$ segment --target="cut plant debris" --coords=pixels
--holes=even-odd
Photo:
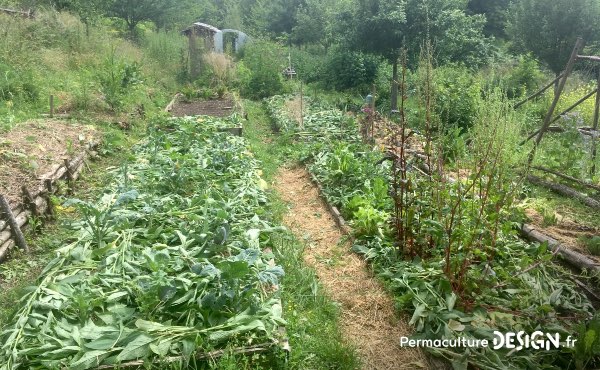
[[[0,369],[62,368],[88,369],[106,365],[125,367],[141,359],[143,364],[161,367],[165,363],[191,364],[208,352],[224,348],[271,348],[281,340],[279,328],[285,325],[279,295],[279,282],[284,272],[275,262],[269,248],[271,237],[281,231],[262,218],[267,200],[256,161],[247,149],[245,140],[219,131],[237,122],[237,116],[225,120],[206,117],[158,120],[149,126],[147,140],[134,150],[138,161],[113,170],[114,181],[97,202],[91,203],[75,199],[68,200],[61,207],[77,209],[83,217],[70,225],[73,231],[72,242],[56,251],[56,257],[44,269],[36,286],[23,296],[11,324],[1,333]]]

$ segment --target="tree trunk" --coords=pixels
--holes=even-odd
[[[393,63],[393,72],[391,90],[391,110],[393,111],[397,111],[398,109],[398,61],[396,58]]]

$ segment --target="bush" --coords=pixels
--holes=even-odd
[[[253,99],[260,99],[274,95],[281,94],[284,89],[282,78],[282,72],[284,68],[284,60],[280,54],[278,48],[274,44],[264,41],[255,41],[245,47],[243,61],[237,65],[238,82],[241,94],[245,97]]]
[[[446,126],[454,126],[466,130],[472,126],[477,109],[477,105],[481,98],[481,89],[479,81],[468,68],[453,66],[444,66],[435,70],[435,109],[441,120]]]
[[[326,54],[310,52],[294,48],[291,52],[292,64],[298,74],[298,78],[308,83],[317,83],[321,81],[326,74],[325,68],[326,62]]]
[[[40,95],[39,85],[35,83],[35,80],[33,72],[28,70],[18,70],[6,65],[0,64],[0,100],[6,101],[13,100],[31,102],[35,102],[39,99]]]
[[[377,77],[380,59],[374,56],[352,51],[340,47],[331,50],[327,58],[324,71],[323,80],[327,87],[339,90],[344,90],[358,88],[370,88]]]

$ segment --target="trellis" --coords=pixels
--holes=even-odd
[[[590,171],[592,176],[596,174],[597,141],[600,136],[598,129],[600,118],[600,85],[600,70],[596,70],[597,78],[597,87],[558,115],[554,115],[567,81],[573,70],[577,61],[584,60],[595,62],[600,62],[600,56],[594,56],[580,55],[585,43],[582,38],[578,38],[570,57],[563,72],[547,85],[534,94],[515,105],[515,109],[540,96],[553,86],[556,86],[553,101],[545,117],[541,128],[529,135],[527,139],[523,141],[522,145],[535,137],[534,144],[528,159],[529,166],[532,163],[537,149],[546,132],[560,132],[563,130],[559,127],[552,127],[551,124],[559,120],[563,115],[568,113],[591,97],[595,95],[596,97],[592,128],[578,128],[579,132],[583,135],[587,135],[592,137],[592,165]]]

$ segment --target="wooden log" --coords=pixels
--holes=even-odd
[[[29,253],[29,249],[20,228],[23,225],[18,225],[17,220],[14,216],[11,209],[9,204],[4,195],[0,195],[0,210],[4,216],[3,217],[7,220],[11,230],[11,233],[14,238],[16,243],[18,247]],[[25,220],[26,223],[26,217]]]
[[[0,8],[0,12],[11,15],[21,16],[25,18],[33,19],[35,17],[34,14],[35,14],[33,10],[24,11],[16,10],[5,8]]]
[[[25,226],[29,217],[31,216],[31,211],[22,211],[17,214],[13,214],[14,219],[19,229]],[[8,225],[0,234],[0,245],[13,237],[12,228]]]
[[[24,184],[21,188],[22,191],[23,201],[24,206],[31,211],[34,216],[38,216],[39,215],[38,206],[35,199],[29,191],[25,185]]]
[[[173,109],[175,105],[178,101],[179,97],[183,95],[181,93],[177,93],[166,107],[165,110],[165,112],[170,113]]]
[[[562,184],[558,184],[550,182],[538,177],[532,175],[528,175],[527,180],[533,184],[545,187],[559,194],[569,197],[574,198],[578,200],[587,206],[595,209],[600,210],[600,201],[594,199],[582,194],[576,190]]]
[[[587,60],[596,62],[600,62],[600,57],[598,56],[592,56],[578,55],[577,58],[583,60]]]
[[[4,262],[6,260],[11,249],[15,246],[15,242],[11,239],[0,245],[0,263]]]
[[[346,222],[337,207],[329,203],[325,195],[323,187],[314,174],[310,173],[310,177],[313,182],[317,187],[321,198],[324,203],[328,209],[334,220],[343,233],[349,235],[352,233],[351,229]]]
[[[558,249],[557,254],[561,256],[565,260],[571,264],[581,269],[586,269],[595,272],[600,272],[600,264],[594,261],[582,254],[572,250],[565,246],[557,240],[550,237],[537,230],[533,225],[524,224],[521,229],[522,234],[530,240],[542,243],[547,242],[550,249],[554,252]]]
[[[45,211],[48,216],[53,216],[55,212],[54,213],[54,209],[51,197],[54,192],[53,182],[49,179],[44,180],[45,189],[46,187],[45,192],[40,192],[40,196],[44,197],[47,205]]]
[[[600,191],[600,186],[569,176],[553,170],[540,166],[533,166],[532,168],[539,170],[543,172],[549,173],[570,181],[574,182],[582,186],[599,191]]]

